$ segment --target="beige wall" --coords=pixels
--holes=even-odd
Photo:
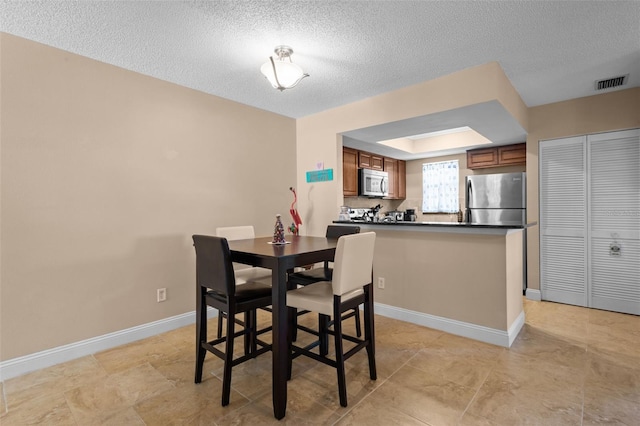
[[[253,222],[259,235],[270,234],[275,213],[285,214],[292,199],[287,187],[297,181],[303,234],[322,235],[342,205],[341,132],[495,100],[499,101],[527,130],[528,221],[537,221],[537,140],[620,129],[640,127],[640,88],[527,109],[497,63],[491,63],[306,117],[297,121],[144,76],[9,35],[0,34],[0,361],[191,311],[194,297],[193,256],[190,235],[197,232],[210,233],[218,226]],[[420,199],[420,168],[422,160],[407,163],[407,201]],[[334,170],[334,181],[307,185],[304,174],[320,161]],[[529,286],[538,285],[538,243],[536,227],[529,238]],[[155,303],[155,289],[167,287],[168,302]]]
[[[1,323],[0,360],[6,360],[191,311],[195,309],[194,258],[191,235],[195,233],[213,233],[217,225],[254,224],[259,235],[271,234],[276,212],[286,214],[292,198],[288,188],[295,183],[295,120],[171,84],[16,37],[0,33],[1,182],[0,211],[0,317]],[[168,301],[156,304],[156,288],[167,287]]]
[[[527,140],[527,213],[529,222],[537,222],[539,213],[538,184],[538,144],[540,140],[544,140],[634,128],[640,128],[640,88],[634,88],[600,95],[582,98],[536,107],[529,109],[529,126]],[[540,289],[539,262],[539,226],[528,229],[527,237],[528,247],[528,288]]]

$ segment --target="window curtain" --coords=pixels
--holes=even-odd
[[[459,209],[459,169],[458,160],[429,163],[423,164],[423,200],[422,209],[423,213],[456,213]]]

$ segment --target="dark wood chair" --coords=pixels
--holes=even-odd
[[[257,323],[256,310],[272,304],[271,287],[260,282],[248,281],[237,287],[227,240],[219,237],[194,235],[193,239],[196,253],[196,354],[195,383],[201,383],[206,352],[210,352],[224,361],[222,406],[229,405],[232,367],[271,350],[272,346],[258,339],[259,335],[271,330],[271,326],[258,330]],[[228,318],[234,318],[237,313],[244,313],[244,327],[241,331],[235,332],[236,321],[226,321],[226,335],[209,341],[207,334],[207,306],[211,306],[226,314]],[[244,355],[234,359],[234,338],[244,336],[245,348]],[[215,346],[225,343],[224,352]]]
[[[264,284],[271,285],[271,270],[259,267],[248,267],[245,265],[238,265],[234,264],[234,269],[236,285],[241,285],[248,281],[259,281]],[[216,236],[225,238],[230,241],[245,239],[251,239],[255,238],[255,231],[253,225],[240,225],[242,226],[220,227],[216,228]],[[222,337],[223,327],[223,322],[226,317],[225,313],[219,311],[217,329],[217,338]],[[245,325],[241,320],[236,319],[236,323],[240,325]],[[269,307],[264,309],[271,312]]]
[[[330,262],[326,261],[322,267],[317,267],[303,270],[289,274],[288,280],[291,285],[300,286],[304,286],[322,281],[331,281],[333,270],[330,266]],[[336,239],[344,235],[356,234],[360,232],[360,226],[346,226],[328,225],[326,231],[325,238]],[[343,320],[354,316],[357,336],[361,338],[361,322],[358,309],[354,309],[346,313],[343,317]],[[298,312],[298,316],[308,313],[308,311],[304,310]],[[296,339],[297,333],[294,327],[294,340]],[[297,329],[297,320],[295,323]]]
[[[292,333],[288,334],[290,350],[289,369],[288,374],[291,379],[292,360],[301,354],[336,368],[337,373],[340,403],[343,407],[347,407],[347,398],[344,362],[363,348],[367,351],[368,356],[370,379],[376,380],[373,298],[372,271],[374,248],[376,235],[372,232],[343,236],[338,239],[332,281],[322,281],[287,291],[287,301],[289,326],[293,328],[296,308],[318,312],[322,319],[318,331],[300,328],[319,337],[318,341],[303,347],[293,345]],[[364,304],[364,339],[344,334],[342,328],[343,314]],[[321,342],[324,337],[333,334],[335,345],[335,360],[327,357],[327,351],[323,351]],[[343,339],[356,344],[345,353],[343,346]],[[334,318],[332,331],[322,326],[327,323],[330,317]],[[320,346],[319,354],[312,351],[316,346]]]

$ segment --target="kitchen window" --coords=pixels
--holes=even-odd
[[[455,213],[459,211],[459,164],[458,160],[427,163],[423,163],[423,192],[422,213]]]

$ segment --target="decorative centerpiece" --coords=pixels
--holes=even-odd
[[[300,224],[301,226],[302,222],[296,207],[297,200],[297,196],[295,188],[289,187],[290,191],[292,191],[294,198],[290,208],[290,213],[293,220],[292,224],[288,228],[291,233],[295,235],[299,235]]]
[[[284,227],[281,220],[281,215],[277,213],[276,218],[276,222],[274,228],[274,234],[272,244],[286,244],[285,236]]]

